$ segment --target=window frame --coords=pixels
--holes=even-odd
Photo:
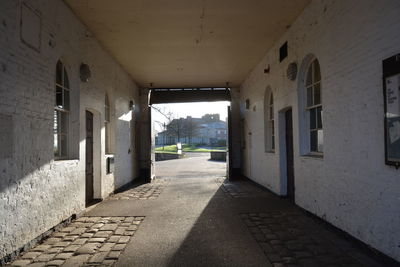
[[[111,107],[109,97],[107,93],[105,94],[104,111],[104,117],[105,137],[105,154],[108,155],[112,155],[111,140]]]
[[[304,111],[306,112],[307,124],[306,132],[307,130],[308,148],[308,155],[315,156],[323,156],[324,144],[323,137],[323,116],[322,93],[322,89],[321,82],[322,78],[320,65],[318,59],[314,57],[307,66],[305,74],[304,85],[304,90],[305,104]],[[312,134],[316,131],[316,150],[312,150]],[[319,150],[318,136],[320,130],[322,133],[322,150]],[[316,96],[315,91],[316,86],[318,86],[319,94],[319,102],[316,103],[315,100]],[[315,117],[314,128],[312,121],[312,114],[314,110]],[[315,75],[316,71],[316,66],[318,66],[318,73],[319,79],[316,79]],[[309,89],[311,89],[311,104],[309,104]],[[311,81],[308,85],[308,80],[310,71],[311,73]],[[320,108],[320,114],[318,111]]]
[[[70,152],[70,147],[69,149],[70,141],[70,135],[69,137],[70,129],[69,123],[70,121],[70,116],[71,94],[70,83],[67,70],[64,64],[61,60],[58,60],[56,64],[55,79],[55,90],[54,94],[55,98],[54,112],[53,133],[54,137],[53,142],[53,154],[55,160],[64,160],[69,158]],[[57,93],[58,95],[58,89],[61,89],[61,105],[59,105],[58,100]],[[62,137],[64,137],[65,144],[62,144]],[[63,147],[67,148],[64,155]],[[60,65],[61,74],[59,74],[59,67]],[[63,114],[65,120],[63,122]],[[57,146],[57,154],[55,149]],[[66,95],[68,100],[66,102]],[[65,94],[66,91],[69,94]],[[57,143],[55,142],[57,137]],[[60,81],[57,80],[60,78]]]
[[[275,152],[276,145],[275,138],[275,123],[274,114],[275,116],[274,109],[274,103],[273,94],[271,91],[270,96],[270,98],[268,107],[269,113],[268,122],[270,134],[269,137],[270,147],[270,152]]]
[[[265,134],[264,138],[265,146],[265,152],[268,153],[275,153],[276,148],[275,133],[275,126],[276,128],[275,122],[274,101],[272,89],[271,90],[269,86],[265,92],[264,103],[264,128]]]

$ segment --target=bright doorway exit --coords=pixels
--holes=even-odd
[[[216,102],[202,102],[159,104],[152,104],[152,115],[155,161],[155,176],[158,178],[193,178],[212,177],[221,178],[227,176],[228,147],[229,137],[228,109],[230,105],[230,101],[220,101]]]

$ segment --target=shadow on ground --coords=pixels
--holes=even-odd
[[[224,181],[209,202],[176,252],[170,260],[168,266],[288,266],[382,266],[395,266],[395,264],[381,259],[379,255],[374,255],[372,251],[365,249],[357,242],[315,217],[307,213],[287,200],[278,197],[271,193],[245,181],[230,182]],[[246,244],[243,249],[242,244]]]

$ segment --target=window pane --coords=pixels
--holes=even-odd
[[[310,151],[317,152],[317,131],[311,131],[310,134]]]
[[[318,150],[319,152],[323,152],[323,130],[319,130],[317,131],[318,133]]]
[[[275,128],[274,121],[271,121],[271,149],[274,150],[275,148],[275,138],[274,140],[275,134]]]
[[[57,86],[56,87],[56,106],[60,108],[63,108],[63,100],[62,91],[63,91],[61,87]]]
[[[314,68],[314,79],[313,81],[314,83],[320,81],[321,79],[320,68],[318,60],[316,60],[313,62]]]
[[[70,110],[70,99],[69,90],[65,90],[65,89],[63,90],[64,94],[64,104],[63,108],[67,110]]]
[[[271,144],[272,142],[271,147],[272,148],[270,149],[275,150],[275,139],[273,135],[272,137]]]
[[[312,64],[311,64],[307,72],[306,81],[306,87],[311,85],[313,81],[312,80]]]
[[[60,128],[60,132],[66,134],[68,130],[68,114],[65,112],[59,112],[60,116],[60,122],[59,120]]]
[[[110,120],[110,113],[109,108],[107,105],[105,108],[105,121],[109,122]]]
[[[70,88],[69,86],[69,82],[68,75],[64,67],[64,81],[63,85],[64,87],[69,89]]]
[[[270,120],[272,120],[274,116],[273,112],[273,108],[271,105],[269,112],[269,116]]]
[[[58,135],[56,134],[54,134],[54,146],[53,148],[54,152],[54,156],[58,157],[59,155],[59,148]]]
[[[308,87],[307,88],[307,107],[309,107],[313,105],[313,97],[312,86]]]
[[[54,113],[54,123],[53,130],[54,128],[54,133],[58,133],[58,126],[59,118],[59,114],[58,114],[59,112],[55,110]]]
[[[322,123],[322,107],[318,107],[317,110],[317,127],[318,129],[322,129],[323,128]]]
[[[321,104],[321,92],[320,83],[318,83],[314,85],[314,101],[313,105],[316,105]]]
[[[310,120],[310,129],[316,129],[316,109],[314,108],[312,110],[311,108],[309,112]]]
[[[109,104],[109,100],[107,94],[105,97],[105,106],[107,106],[108,108]]]
[[[62,76],[63,66],[61,62],[59,61],[58,60],[56,67],[56,83],[61,85],[62,83]]]
[[[65,135],[60,135],[60,142],[61,154],[60,156],[62,157],[66,157],[67,155],[67,136]]]
[[[109,153],[110,151],[110,146],[109,131],[110,130],[109,127],[109,123],[107,122],[105,122],[105,145],[106,153]]]
[[[274,127],[274,121],[271,121],[271,135],[274,135],[275,130]]]

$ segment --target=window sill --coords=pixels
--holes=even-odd
[[[79,161],[79,159],[73,158],[74,159],[65,158],[61,158],[59,159],[54,159],[54,162],[68,162]]]
[[[301,157],[308,158],[323,159],[324,157],[322,153],[308,153],[310,154],[301,155]]]
[[[113,157],[116,155],[112,153],[107,153],[106,152],[105,157]]]
[[[50,164],[55,167],[60,166],[75,166],[79,164],[79,159],[54,159]]]
[[[270,154],[275,154],[275,150],[267,150],[269,151],[265,151],[265,153]]]

